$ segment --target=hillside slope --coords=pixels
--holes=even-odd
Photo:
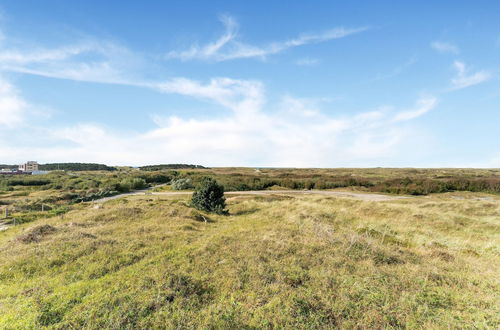
[[[98,328],[270,328],[395,327],[490,327],[499,328],[499,238],[500,201],[498,197],[476,198],[480,195],[454,193],[455,197],[447,195],[378,202],[326,196],[235,196],[228,200],[230,216],[204,216],[188,207],[186,197],[134,196],[106,203],[102,209],[84,203],[62,216],[44,219],[0,232],[0,328],[14,329],[40,327],[68,328],[75,327]]]

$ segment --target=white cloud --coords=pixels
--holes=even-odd
[[[2,49],[0,53],[0,62],[11,64],[22,64],[39,63],[64,60],[70,57],[94,50],[90,45],[73,45],[75,46],[70,46],[53,49],[30,49],[29,51],[25,50],[11,49]]]
[[[453,65],[457,72],[457,75],[451,81],[452,85],[452,89],[460,89],[479,84],[488,80],[491,78],[491,74],[487,71],[483,70],[471,74],[467,74],[468,70],[463,62],[455,61]]]
[[[240,115],[251,113],[260,110],[264,99],[263,87],[261,83],[257,81],[253,81],[239,80],[227,78],[217,78],[211,79],[209,83],[204,85],[199,82],[184,78],[176,78],[165,82],[151,85],[151,87],[166,93],[173,93],[211,100],[221,105],[234,111]]]
[[[112,42],[93,40],[81,40],[72,45],[54,48],[45,48],[22,43],[14,47],[9,47],[8,40],[0,45],[0,70],[5,71],[25,73],[53,78],[90,82],[121,84],[133,85],[140,84],[129,77],[137,65],[138,68],[143,60],[137,55],[125,48]]]
[[[460,53],[460,49],[455,45],[451,43],[445,42],[436,41],[431,43],[431,47],[440,53],[448,53],[456,55]]]
[[[222,15],[220,19],[226,29],[223,35],[213,42],[201,47],[197,45],[192,45],[188,50],[177,52],[169,52],[168,57],[184,59],[188,59],[200,57],[201,58],[209,58],[216,55],[219,50],[228,43],[234,39],[237,35],[238,25],[236,21],[231,17],[226,15]]]
[[[304,99],[295,98],[290,96],[283,97],[281,106],[283,110],[284,115],[288,115],[291,114],[297,116],[307,117],[311,117],[318,116],[320,112],[318,108],[317,102],[316,100]]]
[[[242,80],[222,77],[203,82],[180,77],[158,83],[131,79],[135,62],[142,59],[125,48],[112,43],[87,41],[70,46],[53,49],[27,47],[9,48],[0,43],[0,71],[13,71],[71,80],[131,85],[155,90],[160,92],[177,94],[212,102],[229,110],[222,118],[210,119],[169,117],[155,116],[156,128],[141,132],[113,131],[99,124],[85,123],[59,128],[48,125],[30,127],[26,142],[7,143],[6,131],[0,130],[0,155],[8,155],[14,161],[24,160],[27,155],[42,162],[75,161],[133,165],[170,162],[202,163],[211,166],[235,165],[288,166],[335,166],[379,164],[404,150],[411,150],[406,143],[408,131],[400,130],[398,122],[415,118],[430,110],[436,104],[422,99],[413,110],[390,115],[392,109],[369,111],[353,115],[338,115],[331,108],[327,115],[317,101],[286,96],[277,104],[268,105],[265,88],[260,81]],[[215,41],[202,47],[194,47],[187,57],[221,60],[246,57],[264,57],[292,47],[339,38],[364,30],[364,28],[348,30],[341,28],[314,35],[302,35],[297,38],[260,47],[243,44],[237,40],[237,24],[229,17],[225,17],[226,33]],[[0,80],[0,124],[9,127],[21,124],[31,106],[21,98],[13,86]]]
[[[395,111],[389,107],[353,115],[329,115],[321,111],[318,101],[285,96],[275,107],[279,111],[267,111],[263,86],[256,82],[217,78],[205,84],[185,79],[175,87],[174,81],[164,86],[166,92],[196,97],[215,102],[231,110],[224,117],[216,119],[179,118],[175,116],[166,117],[156,116],[154,121],[158,126],[148,131],[135,133],[114,131],[96,124],[82,124],[51,130],[50,134],[43,130],[35,134],[48,135],[52,141],[42,148],[31,144],[13,149],[0,142],[0,151],[23,160],[28,155],[42,161],[79,161],[134,165],[149,163],[177,162],[200,163],[211,166],[322,166],[375,165],[410,149],[406,143],[410,132],[401,130],[389,112]],[[416,107],[421,115],[433,106],[429,100],[419,100]],[[407,115],[395,114],[401,120],[410,120],[418,115]],[[254,91],[245,92],[248,86]]]
[[[316,34],[302,34],[295,38],[279,42],[275,42],[262,46],[256,46],[244,43],[238,40],[238,25],[234,18],[227,16],[222,16],[221,20],[225,27],[225,33],[215,41],[202,46],[196,44],[191,46],[189,49],[181,51],[172,51],[167,54],[167,58],[176,58],[184,61],[195,59],[206,60],[223,61],[244,58],[255,58],[253,57],[264,58],[270,55],[276,54],[291,48],[314,43],[319,43],[335,39],[339,39],[347,36],[367,30],[369,28],[365,27],[347,29],[342,27],[333,29]]]
[[[394,121],[405,121],[409,120],[414,119],[423,115],[433,109],[437,104],[437,99],[434,97],[423,97],[418,100],[416,105],[413,109],[405,111],[399,113],[394,117]]]
[[[25,113],[28,105],[21,97],[16,89],[8,82],[0,78],[0,127],[2,126],[11,128],[21,124],[24,120]]]

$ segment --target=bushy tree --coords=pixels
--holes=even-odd
[[[205,177],[197,186],[192,196],[192,200],[191,202],[194,207],[200,210],[208,212],[214,212],[220,214],[227,212],[224,210],[225,206],[224,187],[216,182],[213,178]]]

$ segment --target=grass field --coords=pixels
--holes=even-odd
[[[378,202],[339,197],[302,195],[234,196],[228,199],[229,215],[202,214],[188,207],[188,197],[134,196],[107,202],[99,209],[88,203],[77,204],[67,213],[20,225],[0,233],[0,328],[11,329],[48,327],[55,328],[233,328],[402,328],[500,328],[500,322],[500,258],[500,196],[488,194],[456,192]]]
[[[28,222],[47,215],[39,212],[43,210],[58,213],[64,212],[73,204],[96,199],[128,191],[167,183],[180,178],[190,180],[194,186],[206,176],[214,178],[224,186],[226,191],[292,189],[297,190],[346,188],[352,190],[395,194],[418,195],[456,191],[470,191],[500,194],[500,169],[445,169],[381,168],[347,169],[342,168],[328,169],[291,169],[269,168],[197,168],[151,171],[122,167],[115,171],[54,171],[46,175],[28,176],[10,176],[0,175],[0,214],[8,207],[12,216],[7,221]],[[172,185],[162,186],[161,190],[170,190]]]

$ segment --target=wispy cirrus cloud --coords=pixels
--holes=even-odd
[[[125,84],[214,103],[229,111],[216,118],[167,116],[155,115],[155,128],[133,132],[126,132],[96,123],[76,123],[63,127],[48,125],[35,127],[24,145],[6,143],[6,133],[0,130],[0,153],[19,160],[29,155],[41,161],[85,161],[139,165],[143,163],[165,162],[166,157],[174,162],[203,163],[208,165],[323,166],[336,166],[354,164],[376,164],[410,148],[406,144],[408,131],[401,129],[399,122],[414,119],[431,110],[436,105],[419,101],[412,111],[366,111],[360,114],[340,115],[310,100],[287,95],[276,104],[269,104],[266,98],[266,88],[261,81],[220,77],[201,81],[184,77],[168,78],[162,81],[146,80],[140,73],[135,80],[134,61],[141,63],[141,56],[114,43],[103,41],[79,41],[72,45],[54,48],[20,46],[12,48],[7,41],[0,45],[0,71],[11,71],[69,80],[114,84]],[[335,29],[318,34],[302,35],[296,38],[259,47],[243,44],[238,41],[237,24],[228,17],[224,20],[227,27],[225,34],[213,42],[194,50],[195,58],[201,48],[202,58],[222,60],[235,58],[264,57],[290,48],[344,37],[364,29]],[[8,114],[11,122],[2,125],[20,125],[29,106],[11,84],[0,85],[0,110],[0,114]]]
[[[447,53],[457,55],[460,53],[460,49],[455,45],[451,43],[447,42],[436,41],[431,43],[431,47],[435,50],[440,53]]]
[[[123,84],[135,84],[131,78],[134,67],[139,67],[143,59],[139,56],[125,47],[109,41],[93,39],[81,40],[69,45],[50,48],[34,46],[30,43],[17,42],[13,47],[7,37],[0,45],[0,71],[16,72],[36,75],[45,77],[88,82]]]
[[[425,114],[431,110],[436,106],[438,102],[437,98],[430,96],[428,97],[423,97],[417,100],[415,107],[412,109],[404,111],[397,113],[394,117],[395,122],[401,121],[405,121],[417,118]]]
[[[65,60],[73,56],[88,52],[97,50],[89,44],[80,44],[78,45],[66,46],[53,49],[40,48],[22,49],[1,49],[0,54],[0,62],[6,65],[20,65],[36,63],[45,63],[53,61],[58,61]]]
[[[257,81],[250,81],[225,78],[214,78],[207,84],[182,77],[171,78],[163,81],[154,81],[145,79],[139,74],[134,74],[134,64],[145,62],[139,55],[124,47],[108,41],[83,40],[71,45],[52,48],[21,46],[15,48],[9,47],[9,43],[0,47],[0,72],[14,72],[68,80],[110,84],[119,84],[151,89],[163,93],[178,94],[211,101],[230,109],[236,109],[251,112],[253,108],[259,108],[262,101],[256,101],[263,96],[261,83]],[[215,44],[210,46],[213,50],[219,47]],[[250,99],[243,96],[256,96]],[[6,101],[14,98],[2,98]]]
[[[225,32],[215,41],[202,46],[195,44],[186,50],[178,51],[171,51],[167,53],[166,57],[185,61],[190,60],[204,60],[223,61],[246,58],[259,58],[263,59],[267,56],[277,54],[290,48],[297,47],[309,44],[319,43],[342,38],[368,30],[368,27],[348,28],[341,27],[332,29],[319,33],[302,34],[294,38],[278,42],[274,42],[261,46],[250,45],[240,41],[238,31],[238,24],[235,19],[230,16],[225,15],[220,17],[221,22],[225,25]]]
[[[452,89],[453,90],[461,89],[482,83],[489,80],[491,77],[491,73],[485,70],[477,71],[478,72],[468,74],[468,69],[464,63],[460,61],[456,61],[452,64],[457,73],[455,77],[451,79]]]
[[[219,50],[229,43],[233,41],[237,37],[238,33],[239,26],[235,19],[230,16],[226,15],[221,15],[219,19],[225,27],[225,32],[218,39],[203,46],[196,45],[192,45],[189,49],[181,51],[172,51],[167,54],[167,58],[178,58],[184,60],[199,58],[203,58],[208,59],[208,58],[217,57]]]

